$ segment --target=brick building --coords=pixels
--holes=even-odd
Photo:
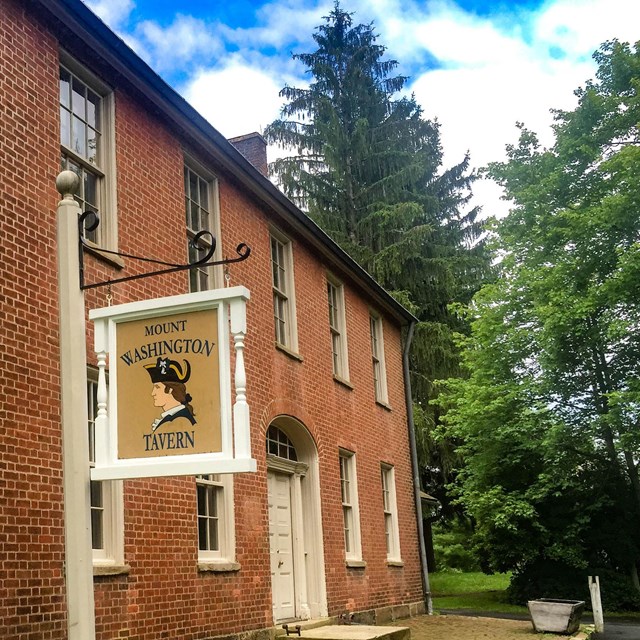
[[[250,289],[246,353],[252,453],[258,473],[90,483],[96,638],[208,638],[250,632],[267,634],[281,621],[367,612],[379,621],[424,610],[424,591],[403,364],[406,330],[415,320],[265,178],[264,143],[258,134],[226,141],[78,0],[0,0],[0,231],[2,235],[0,364],[2,368],[0,462],[0,638],[71,639],[65,566],[75,550],[65,544],[60,365],[55,213],[59,198],[54,181],[63,167],[82,177],[77,199],[83,210],[98,210],[102,224],[86,238],[99,247],[178,262],[186,261],[188,241],[203,227],[217,236],[216,256],[231,256],[240,241],[252,247],[250,259],[228,267],[183,272],[114,285],[110,292],[115,304],[235,284]],[[148,270],[137,261],[95,251],[86,257],[87,279],[104,280]],[[87,346],[88,435],[91,444],[95,404],[95,360],[88,322]],[[105,288],[86,292],[86,310],[107,306]]]

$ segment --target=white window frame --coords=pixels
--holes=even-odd
[[[375,398],[378,403],[388,406],[388,395],[384,343],[382,318],[373,312],[370,312],[369,316],[371,345],[371,351],[373,374]]]
[[[381,463],[381,478],[384,525],[387,553],[387,560],[391,562],[401,562],[401,558],[399,538],[399,528],[397,506],[395,478],[395,470],[393,466],[388,464]]]
[[[124,515],[123,484],[120,480],[100,481],[91,481],[92,558],[94,567],[100,567],[119,566],[124,564]],[[89,464],[91,468],[95,459],[95,420],[97,413],[97,381],[98,373],[93,369],[88,369],[87,374],[88,423],[89,441]],[[100,546],[93,547],[93,528],[94,512],[101,510],[102,538]],[[100,487],[102,505],[95,505],[93,500],[95,487]]]
[[[198,559],[199,563],[214,565],[225,565],[235,562],[235,528],[233,474],[196,475],[197,542],[198,546]],[[200,542],[200,523],[203,518],[211,519],[210,514],[201,512],[198,494],[200,490],[204,490],[206,495],[205,504],[208,504],[208,496],[210,492],[215,492],[216,496],[217,514],[216,520],[218,549],[202,549]]]
[[[362,561],[362,551],[359,507],[357,483],[356,460],[355,453],[341,448],[339,452],[341,496],[343,516],[345,551],[345,557],[348,565],[350,561]]]
[[[277,229],[270,228],[270,246],[269,250],[272,280],[275,341],[276,345],[297,354],[298,346],[295,295],[295,288],[293,264],[293,250],[291,240]],[[274,260],[274,242],[282,248],[281,255],[277,256],[278,260]]]
[[[95,125],[100,132],[100,141],[94,162],[62,142],[62,116],[60,116],[60,137],[61,165],[63,169],[70,168],[67,163],[72,162],[80,176],[90,172],[97,178],[95,207],[100,217],[100,223],[93,238],[87,238],[88,242],[96,247],[117,250],[117,211],[115,125],[115,103],[113,90],[95,75],[64,51],[60,51],[59,66],[100,97],[100,121]],[[81,184],[80,193],[76,198],[83,210],[95,208],[86,206],[83,197],[85,187]],[[63,107],[59,96],[60,111],[72,109]]]
[[[217,261],[221,260],[222,252],[218,178],[190,156],[185,153],[184,162],[184,182],[185,216],[187,239],[187,259],[191,261],[201,253],[192,251],[191,244],[194,237],[199,231],[209,231],[214,237],[216,244],[213,259]],[[191,292],[221,288],[223,284],[222,264],[218,266],[189,270],[189,288]],[[191,226],[192,218],[190,214],[191,204],[201,205],[199,190],[195,198],[192,193],[187,178],[187,171],[198,179],[198,184],[204,183],[208,199],[208,223],[205,227],[195,228]],[[199,244],[206,250],[211,247],[206,240],[201,239]],[[208,287],[201,281],[206,278]]]
[[[346,318],[344,294],[344,286],[339,281],[329,274],[327,274],[327,297],[329,313],[329,325],[331,341],[333,373],[335,377],[340,380],[349,381],[348,353],[346,323]]]

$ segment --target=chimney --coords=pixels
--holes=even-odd
[[[254,132],[248,134],[228,139],[229,141],[263,176],[268,176],[267,155],[266,150],[267,142],[260,133]]]

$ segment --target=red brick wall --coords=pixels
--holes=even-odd
[[[258,474],[238,475],[235,480],[236,556],[242,570],[228,574],[198,573],[195,484],[192,477],[125,481],[125,560],[131,567],[130,575],[94,578],[98,637],[105,640],[122,637],[149,640],[164,637],[203,638],[272,626],[264,432],[273,418],[286,412],[303,422],[318,445],[327,597],[330,615],[421,600],[420,573],[403,390],[400,331],[388,317],[383,320],[390,412],[375,403],[369,339],[369,309],[364,295],[345,281],[351,390],[333,380],[324,265],[307,245],[292,236],[300,362],[274,348],[269,239],[269,223],[290,234],[274,214],[245,195],[243,189],[203,156],[198,159],[219,176],[223,254],[231,256],[241,240],[253,248],[250,260],[230,267],[231,285],[244,284],[250,291],[246,355],[253,452],[258,464]],[[0,0],[0,220],[2,239],[0,312],[3,325],[0,363],[4,380],[0,392],[0,559],[3,575],[0,596],[0,638],[66,638],[62,480],[55,255],[55,180],[59,166],[58,83],[58,42],[17,0]],[[115,86],[119,249],[179,261],[184,259],[183,150],[195,151],[119,86]],[[338,446],[356,452],[364,570],[345,567],[339,479]],[[403,567],[387,567],[379,463],[395,465]],[[187,275],[180,273],[113,286],[114,304],[187,291]],[[119,272],[101,260],[89,256],[87,281],[117,276]],[[87,309],[105,306],[105,289],[87,292]],[[125,259],[127,273],[146,268]],[[88,351],[92,352],[92,335],[88,326]]]
[[[59,167],[58,151],[50,141],[57,135],[57,79],[51,72],[58,62],[57,42],[35,21],[25,14],[21,4],[0,0],[0,224],[2,243],[0,258],[0,314],[2,325],[0,411],[0,636],[4,638],[62,638],[66,633],[63,566],[64,552],[59,394],[55,239],[54,212],[57,199],[54,183]]]

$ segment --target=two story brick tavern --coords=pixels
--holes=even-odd
[[[97,211],[102,224],[86,233],[85,278],[100,282],[146,271],[149,265],[99,249],[186,263],[198,252],[193,240],[201,229],[216,237],[215,257],[232,256],[241,241],[252,247],[249,259],[228,266],[194,269],[86,291],[85,311],[119,304],[230,286],[249,289],[245,351],[251,454],[257,463],[257,472],[88,482],[87,494],[93,569],[93,610],[80,613],[93,621],[96,639],[205,639],[221,636],[270,636],[283,622],[349,615],[379,622],[424,611],[425,594],[412,447],[412,421],[407,402],[407,352],[415,319],[266,178],[266,144],[258,133],[227,141],[78,0],[0,0],[0,377],[0,638],[32,640],[76,639],[69,601],[81,596],[69,588],[69,570],[76,552],[65,533],[66,454],[62,431],[59,299],[56,231],[57,175],[69,169],[80,178],[75,197],[82,211]],[[87,449],[86,470],[94,463],[97,371],[91,321],[77,341],[86,341]]]

